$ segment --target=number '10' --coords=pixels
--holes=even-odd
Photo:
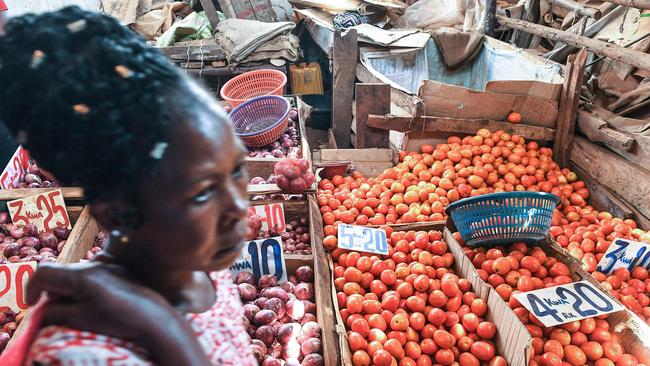
[[[271,274],[270,271],[268,261],[268,250],[270,246],[273,251],[273,259],[275,270],[274,276],[275,276],[279,279],[283,277],[282,260],[282,249],[277,240],[271,239],[267,239],[261,244],[260,249],[261,255],[258,251],[258,247],[255,241],[248,242],[248,252],[252,259],[253,273],[256,283],[261,276]]]

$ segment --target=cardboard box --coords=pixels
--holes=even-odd
[[[422,99],[424,107],[424,115],[431,116],[465,119],[488,119],[500,121],[505,121],[509,113],[515,111],[521,113],[523,122],[530,125],[555,128],[558,111],[558,101],[527,95],[499,93],[486,91],[480,91],[430,80],[426,80],[421,83],[418,95]]]

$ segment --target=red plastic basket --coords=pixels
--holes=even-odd
[[[250,147],[259,147],[271,144],[281,137],[288,127],[288,118],[291,106],[288,100],[283,97],[277,96],[260,96],[252,99],[240,105],[231,111],[229,115],[234,127],[236,135],[240,137],[245,144]]]
[[[271,69],[263,69],[261,70],[251,71],[237,76],[227,82],[221,89],[220,94],[223,99],[229,103],[232,107],[236,107],[250,99],[255,97],[269,95],[274,95],[283,96],[284,88],[287,82],[287,77],[283,72]]]

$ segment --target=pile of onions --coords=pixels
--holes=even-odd
[[[26,174],[22,176],[16,188],[43,188],[58,187],[59,185],[54,179],[45,172],[40,169],[35,163],[32,163],[27,170]]]
[[[290,157],[297,158],[300,156],[299,152],[299,148],[298,115],[297,109],[293,108],[289,114],[288,128],[278,140],[269,145],[259,148],[249,148],[249,157],[270,158],[279,158]]]
[[[0,312],[0,353],[5,349],[9,341],[13,335],[17,327],[25,316],[25,312],[16,313],[10,310],[4,310]]]
[[[26,225],[16,225],[10,222],[9,216],[7,212],[0,212],[0,264],[9,263],[27,262],[31,261],[42,262],[55,262],[57,257],[63,249],[70,232],[67,228],[57,228],[51,233],[38,233],[36,226],[32,224]]]
[[[308,266],[302,266],[296,270],[295,276],[289,276],[288,282],[280,284],[275,276],[265,275],[260,278],[256,287],[253,275],[247,272],[242,272],[237,276],[235,281],[238,287],[244,310],[243,324],[252,339],[250,348],[261,366],[282,366],[286,365],[317,366],[322,366],[324,361],[321,355],[322,347],[320,338],[321,330],[316,318],[316,306],[314,302],[314,271]]]

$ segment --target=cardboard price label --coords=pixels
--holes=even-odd
[[[528,310],[534,314],[544,325],[548,327],[619,311],[624,310],[623,306],[615,302],[586,280],[574,283],[546,288],[522,293],[518,293],[513,296]]]
[[[29,279],[34,273],[37,266],[37,262],[32,262],[12,263],[0,265],[0,310],[8,308],[15,312],[27,309],[29,307],[26,301],[26,285]]]
[[[39,232],[50,232],[59,227],[63,227],[71,229],[71,225],[61,189],[55,190],[28,197],[7,202],[9,213],[13,223],[26,225],[30,223],[36,225]]]
[[[0,186],[2,189],[15,188],[19,183],[21,178],[25,175],[26,171],[29,166],[29,158],[27,150],[20,146],[19,146],[0,175]]]
[[[249,207],[249,216],[252,214],[259,216],[262,223],[262,229],[268,231],[270,228],[277,227],[279,233],[284,233],[286,230],[286,225],[285,221],[284,208],[282,203],[274,203],[276,204],[265,205],[261,205]]]
[[[620,238],[617,238],[612,242],[607,251],[598,264],[597,269],[596,270],[608,275],[618,268],[626,268],[630,271],[632,271],[634,267],[641,266],[650,269],[650,244],[632,241]]]
[[[249,241],[244,247],[240,256],[230,268],[231,273],[235,276],[241,272],[253,272],[256,283],[262,275],[273,275],[277,277],[280,282],[287,282],[287,273],[283,250],[281,236],[271,238]]]
[[[343,249],[386,255],[389,253],[386,234],[383,230],[374,228],[341,224],[338,225],[338,247]]]

